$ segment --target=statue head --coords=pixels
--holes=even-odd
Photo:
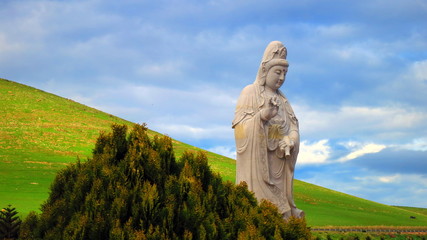
[[[279,41],[273,41],[269,43],[270,44],[266,47],[260,66],[255,83],[259,84],[260,86],[264,86],[265,84],[267,74],[270,69],[274,66],[279,66],[277,65],[283,66],[287,68],[289,65],[287,59],[286,61],[287,54],[287,50],[285,46]]]

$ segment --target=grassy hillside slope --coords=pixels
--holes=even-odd
[[[0,208],[10,203],[21,212],[25,213],[31,210],[38,210],[39,206],[48,197],[48,189],[58,169],[62,168],[68,163],[76,161],[77,157],[84,159],[90,156],[97,137],[100,131],[109,131],[112,123],[126,124],[131,127],[132,123],[67,99],[20,84],[2,79],[0,79],[0,109],[1,113],[0,124]],[[212,153],[208,153],[210,159],[215,159],[213,169],[225,168],[229,177],[231,173],[234,166],[234,161]],[[200,150],[186,144],[174,140],[175,151],[179,157],[185,149]],[[159,134],[150,131],[150,135]],[[227,179],[232,180],[232,176]]]
[[[422,214],[427,215],[427,209],[425,208],[408,207],[404,206],[395,206],[398,208],[404,209],[408,211]]]
[[[305,211],[307,216],[307,222],[312,226],[427,226],[427,216],[420,213],[378,203],[339,192],[311,184],[296,180],[294,183],[295,187],[295,199],[297,206]],[[410,216],[415,216],[415,219],[411,219]]]
[[[39,206],[48,197],[48,190],[57,170],[63,168],[66,164],[76,161],[77,156],[84,160],[90,155],[96,139],[100,131],[108,131],[112,123],[126,124],[130,126],[134,124],[127,121],[67,99],[20,84],[6,80],[0,78],[0,207],[11,204],[24,214],[32,210],[38,210]],[[295,185],[295,196],[297,205],[306,211],[308,224],[314,226],[374,225],[427,226],[427,215],[395,207],[383,205],[296,180]],[[225,180],[234,181],[235,161],[231,159],[213,153],[207,152],[210,164],[213,170],[220,173]],[[201,150],[192,146],[178,141],[174,141],[175,152],[178,158],[184,150]],[[409,216],[416,216],[416,219],[410,219]],[[151,136],[158,133],[150,132]]]

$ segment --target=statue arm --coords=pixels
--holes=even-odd
[[[254,130],[263,125],[260,111],[257,111],[257,102],[255,93],[255,89],[252,84],[243,89],[239,97],[236,108],[235,112],[235,116],[232,125],[234,129],[236,144],[236,150],[239,154],[245,152],[251,140],[253,140]]]
[[[290,131],[289,135],[288,135],[291,141],[293,141],[294,145],[299,145],[300,139],[299,131],[296,129],[294,129]]]
[[[291,125],[290,126],[289,133],[288,135],[291,141],[293,141],[294,145],[296,145],[298,150],[300,141],[299,126],[298,120],[296,117],[292,108],[289,103],[289,102],[286,101],[286,111],[290,120]]]
[[[298,126],[298,122],[297,119],[295,123],[292,123],[291,128],[289,133],[289,137],[293,143],[293,147],[291,151],[292,159],[291,163],[289,166],[291,171],[293,172],[295,168],[295,166],[299,152],[300,140],[300,138]]]
[[[242,90],[242,91],[237,102],[234,119],[232,123],[232,128],[234,128],[239,124],[244,122],[253,117],[254,117],[255,113],[254,108],[253,93],[253,89],[251,85],[250,85],[246,87]]]

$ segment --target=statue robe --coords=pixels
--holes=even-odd
[[[258,200],[267,199],[277,206],[282,214],[286,218],[292,215],[298,217],[303,216],[303,211],[297,209],[293,199],[293,182],[294,170],[299,148],[299,138],[298,121],[284,94],[278,91],[279,107],[278,114],[268,121],[262,120],[260,111],[268,102],[263,91],[264,87],[255,83],[245,87],[242,92],[238,100],[235,113],[235,117],[232,124],[235,132],[237,159],[237,164],[236,183],[243,181],[247,183],[249,190],[253,191]],[[290,136],[294,141],[294,146],[290,152],[290,156],[286,157],[283,151],[279,146],[279,142],[285,136]]]

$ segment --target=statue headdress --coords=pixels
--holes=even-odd
[[[255,82],[261,86],[265,85],[265,78],[268,71],[271,67],[278,65],[286,66],[286,67],[290,65],[286,59],[287,55],[287,50],[285,46],[279,41],[273,41],[268,44],[268,45],[265,50],[264,53],[258,72]]]

